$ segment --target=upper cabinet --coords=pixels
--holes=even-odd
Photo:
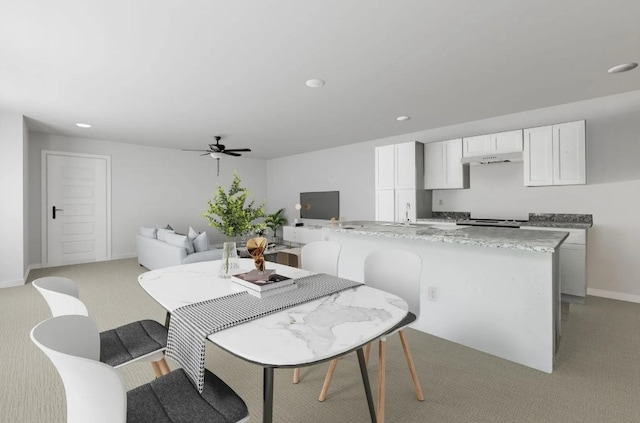
[[[455,139],[451,140],[424,144],[424,189],[460,189],[469,187],[469,167],[462,164],[461,161],[463,155],[462,146],[463,146],[462,139]]]
[[[463,157],[472,157],[495,154],[518,152],[523,150],[523,130],[515,130],[513,131],[483,135],[463,138]]]
[[[585,120],[527,129],[524,130],[524,186],[565,185],[586,184],[586,163]]]
[[[385,189],[394,189],[395,183],[394,184],[395,172],[395,145],[386,145],[388,146],[376,147],[375,152],[375,186],[376,190]]]
[[[375,170],[376,190],[387,189],[423,189],[424,157],[424,153],[423,144],[418,142],[409,142],[405,143],[378,147],[375,150]]]

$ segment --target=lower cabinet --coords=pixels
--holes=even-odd
[[[375,221],[396,222],[415,222],[419,218],[426,218],[431,216],[432,192],[427,190],[398,189],[394,190],[377,190],[375,194]]]
[[[550,228],[546,227],[531,227],[521,226],[521,229],[536,230],[545,230],[569,232],[569,236],[560,247],[559,251],[560,255],[559,259],[560,265],[560,282],[562,298],[564,302],[582,302],[586,296],[587,286],[586,264],[587,254],[587,229]]]
[[[392,189],[388,190],[375,190],[375,221],[387,221],[391,222],[395,221],[395,190]]]
[[[283,226],[283,241],[299,244],[306,244],[317,241],[321,241],[323,239],[322,234],[322,230],[319,228],[314,228],[302,226],[298,227],[290,226]]]

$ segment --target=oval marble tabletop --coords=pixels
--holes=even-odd
[[[408,306],[404,300],[392,294],[362,285],[268,315],[209,335],[208,339],[220,347],[246,360],[266,366],[299,366],[336,357],[375,339],[393,327],[407,315]],[[182,306],[228,295],[242,289],[229,279],[219,279],[217,274],[220,261],[209,261],[153,270],[140,275],[138,281],[142,288],[169,312]],[[304,270],[269,262],[266,267],[293,279],[313,274]],[[240,259],[240,272],[251,270],[254,266],[252,259]]]

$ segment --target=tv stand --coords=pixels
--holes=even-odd
[[[319,241],[323,239],[323,233],[322,228],[318,227],[304,226],[283,226],[283,241],[290,243],[305,244],[316,241]]]

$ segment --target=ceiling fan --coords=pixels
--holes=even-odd
[[[183,149],[183,151],[194,151],[203,152],[202,156],[208,155],[216,160],[217,164],[217,174],[219,177],[219,161],[226,155],[238,157],[242,155],[238,152],[249,152],[252,150],[248,148],[226,149],[225,145],[219,143],[222,137],[220,136],[214,136],[215,144],[209,144],[209,149],[205,150],[197,149]]]

